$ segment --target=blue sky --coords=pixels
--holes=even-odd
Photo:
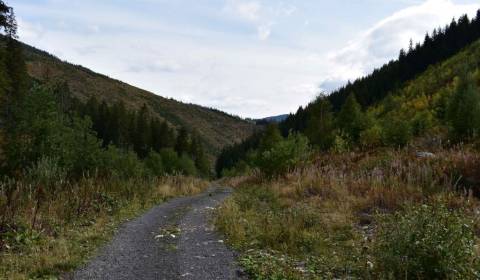
[[[328,92],[345,83],[366,74],[396,56],[401,48],[408,46],[410,39],[420,41],[426,32],[450,22],[452,18],[467,13],[473,16],[480,7],[477,1],[461,0],[263,0],[27,0],[10,0],[18,18],[20,39],[70,62],[84,66],[163,96],[216,108],[244,117],[262,117],[296,111],[298,106],[305,105],[321,92]]]

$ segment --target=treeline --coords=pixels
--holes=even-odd
[[[133,150],[141,159],[145,159],[152,153],[164,153],[168,150],[176,152],[179,157],[186,156],[194,161],[195,168],[199,171],[199,175],[203,175],[208,176],[210,169],[209,162],[204,151],[204,148],[198,135],[190,133],[183,127],[178,130],[172,127],[165,121],[163,121],[153,116],[145,103],[139,111],[130,111],[126,109],[125,104],[121,101],[110,106],[103,100],[100,104],[95,97],[91,97],[86,103],[82,103],[75,99],[73,101],[73,111],[78,112],[81,117],[92,119],[92,127],[98,136],[102,141],[102,146],[105,148],[112,145],[125,150]]]
[[[428,36],[424,45],[410,48],[408,54],[402,51],[401,58],[394,63],[411,67],[410,73],[421,71],[426,60],[432,63],[431,71],[424,71],[422,75],[394,91],[379,91],[373,85],[376,80],[382,85],[378,70],[368,78],[359,80],[355,84],[367,84],[372,82],[372,87],[365,86],[373,92],[382,92],[381,98],[364,102],[370,95],[363,91],[348,91],[353,85],[348,86],[329,96],[321,95],[305,109],[300,108],[296,115],[292,115],[284,122],[279,125],[282,136],[301,133],[307,137],[311,146],[320,151],[342,152],[354,149],[369,149],[379,147],[403,147],[418,137],[428,135],[444,144],[476,141],[480,133],[480,71],[478,71],[478,47],[472,44],[467,52],[458,53],[453,61],[445,65],[432,66],[437,60],[451,52],[446,46],[451,45],[458,49],[472,40],[480,30],[478,26],[479,16],[471,22],[465,15],[458,22],[454,21],[446,30],[435,31],[433,37]],[[226,171],[245,170],[245,163],[251,163],[249,156],[252,152],[259,151],[262,135],[256,135],[239,144],[225,149],[218,159],[216,166],[217,175],[221,176]],[[345,94],[350,92],[342,103],[334,103],[339,94]],[[408,62],[408,58],[417,58],[418,64]],[[381,69],[393,69],[390,62]],[[392,76],[391,81],[398,81],[398,77]]]
[[[398,148],[407,145],[416,137],[420,137],[429,133],[434,134],[436,139],[445,139],[444,143],[448,145],[463,142],[473,142],[480,139],[480,70],[473,73],[465,72],[455,78],[450,92],[442,91],[443,96],[439,95],[431,98],[441,100],[424,108],[415,110],[413,117],[403,110],[404,105],[413,102],[404,96],[389,97],[378,106],[363,110],[355,95],[351,94],[341,108],[339,112],[335,112],[327,97],[319,97],[313,108],[315,114],[307,123],[307,127],[304,133],[296,132],[290,132],[287,138],[283,137],[277,125],[273,124],[267,126],[266,130],[237,145],[232,146],[224,150],[219,157],[216,164],[217,175],[242,174],[250,168],[259,167],[262,172],[269,174],[274,165],[279,166],[295,160],[296,156],[295,149],[307,150],[298,143],[289,141],[293,137],[306,137],[309,145],[318,151],[325,151],[340,153],[358,149],[365,150],[380,147],[387,147]],[[266,169],[257,161],[259,155],[270,158],[269,162],[273,165]],[[264,142],[273,143],[266,148]],[[288,153],[285,157],[279,156],[283,153]],[[414,99],[413,106],[419,101]]]
[[[28,77],[21,44],[17,41],[15,16],[12,9],[0,0],[0,25],[2,33],[0,44],[0,139],[1,173],[3,177],[22,178],[27,170],[41,163],[51,163],[53,169],[58,168],[67,173],[69,178],[76,178],[82,176],[110,176],[129,177],[160,176],[171,174],[210,176],[210,166],[199,137],[183,128],[175,128],[153,116],[145,104],[139,111],[127,110],[125,104],[120,102],[109,106],[104,100],[100,102],[93,97],[84,104],[73,97],[65,83],[51,84],[39,84]]]
[[[430,34],[427,33],[423,43],[414,44],[412,42],[408,50],[401,50],[397,60],[391,61],[380,68],[375,70],[369,75],[358,79],[335,91],[328,96],[328,100],[331,104],[335,113],[339,111],[351,93],[355,94],[360,105],[365,108],[374,104],[382,100],[391,92],[402,87],[405,82],[414,78],[425,71],[429,66],[440,62],[450,57],[480,38],[480,11],[478,11],[476,17],[470,20],[466,14],[457,20],[453,20],[450,24],[443,28],[436,29]],[[307,122],[315,113],[313,108],[318,101],[314,101],[305,108],[299,108],[296,114],[290,115],[287,120],[281,124],[281,128],[284,135],[287,135],[290,130],[297,131],[304,131],[307,127]]]

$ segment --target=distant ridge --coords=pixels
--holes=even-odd
[[[287,119],[289,115],[287,114],[283,114],[281,115],[273,116],[260,119],[255,120],[255,122],[257,125],[261,125],[273,123],[280,123]]]
[[[27,64],[27,69],[30,76],[40,82],[65,82],[74,96],[84,102],[94,95],[99,100],[105,100],[109,105],[122,100],[129,109],[139,110],[145,103],[153,114],[166,121],[175,127],[186,127],[190,132],[198,134],[205,145],[207,152],[211,158],[216,157],[224,147],[240,142],[251,135],[257,129],[255,124],[212,108],[208,108],[197,105],[180,102],[170,98],[165,98],[95,72],[82,66],[70,64],[46,52],[24,44],[24,53]]]

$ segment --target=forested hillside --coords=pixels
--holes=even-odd
[[[354,93],[358,101],[362,108],[366,108],[382,100],[391,93],[396,90],[403,87],[404,83],[414,78],[425,71],[429,67],[445,60],[454,55],[466,47],[480,38],[480,11],[475,19],[470,20],[466,15],[461,17],[457,20],[453,20],[450,24],[442,28],[435,29],[432,33],[427,33],[423,42],[415,44],[411,42],[408,50],[401,50],[398,59],[391,61],[380,68],[375,70],[370,74],[344,86],[330,94],[327,99],[331,103],[333,111],[338,112],[350,94]],[[303,131],[307,128],[307,123],[315,114],[314,110],[315,104],[320,103],[314,101],[305,108],[300,108],[297,113],[291,116],[283,123],[281,127],[284,134],[288,133],[290,129],[297,131]]]
[[[94,96],[100,104],[104,101],[110,106],[122,102],[127,109],[139,111],[145,104],[151,114],[177,128],[183,127],[193,134],[197,134],[204,145],[211,160],[217,155],[223,147],[241,141],[252,134],[255,129],[255,125],[251,123],[217,110],[191,104],[187,104],[171,99],[165,98],[94,72],[81,66],[69,64],[47,53],[24,44],[24,54],[29,75],[40,82],[63,83],[78,100],[85,103]]]
[[[427,34],[424,42],[400,53],[399,59],[388,63],[371,74],[343,87],[329,95],[322,94],[305,108],[300,108],[296,114],[291,115],[279,125],[282,135],[286,136],[292,132],[302,132],[316,148],[325,151],[333,149],[346,150],[356,147],[404,146],[414,139],[434,131],[437,138],[445,138],[447,133],[452,139],[455,128],[451,127],[454,116],[446,111],[453,110],[450,100],[455,92],[464,92],[459,87],[468,82],[470,88],[477,86],[478,80],[477,68],[480,62],[478,51],[480,32],[480,14],[471,21],[466,15],[444,28],[436,29],[431,36]],[[249,151],[258,148],[258,134],[241,143],[224,150],[217,162],[217,173],[225,167],[232,168],[236,163],[246,160]],[[475,120],[471,114],[468,119]],[[469,108],[469,112],[475,109]]]
[[[327,96],[323,95],[279,125],[269,125],[265,131],[254,135],[242,143],[224,150],[217,162],[217,174],[236,187],[236,192],[218,212],[216,224],[226,235],[229,244],[241,252],[240,261],[252,279],[479,279],[480,265],[478,247],[480,243],[478,208],[480,204],[480,43],[478,37],[480,16],[471,21],[466,16],[427,37],[423,45],[401,52],[399,60],[389,63],[369,76],[361,79]]]

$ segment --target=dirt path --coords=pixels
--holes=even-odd
[[[232,192],[228,188],[210,187],[206,192],[196,196],[175,199],[154,208],[142,216],[123,225],[110,243],[85,267],[74,273],[73,279],[113,279],[117,280],[126,279],[166,279],[170,280],[179,279],[245,279],[240,269],[236,264],[234,253],[225,246],[222,239],[214,232],[209,220],[210,212]]]

